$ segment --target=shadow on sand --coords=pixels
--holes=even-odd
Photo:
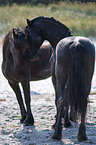
[[[51,139],[52,134],[53,136],[54,130],[48,129],[42,129],[42,125],[40,130],[37,130],[36,126],[30,126],[26,127],[28,126],[23,127],[22,131],[16,134],[14,134],[14,137],[23,145],[46,145],[44,144],[49,145],[58,145],[69,144],[67,145],[76,144],[83,145],[87,144],[85,145],[91,145],[89,144],[95,145],[96,143],[96,136],[95,138],[96,132],[96,124],[93,124],[87,123],[86,127],[87,131],[87,135],[89,139],[87,141],[83,142],[78,142],[77,138],[78,128],[79,125],[77,124],[71,123],[73,124],[72,127],[68,128],[63,128],[62,135],[62,140],[60,141],[55,140]]]

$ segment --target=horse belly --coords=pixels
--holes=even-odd
[[[32,73],[31,76],[31,81],[36,81],[40,80],[45,79],[51,76],[51,69],[50,68],[48,69],[44,69],[39,71],[35,73]]]

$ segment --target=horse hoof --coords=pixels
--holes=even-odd
[[[34,121],[30,122],[32,121],[25,120],[23,123],[24,126],[33,126],[34,125]]]
[[[78,135],[78,141],[80,141],[80,142],[88,140],[87,136],[85,135]]]
[[[76,118],[70,117],[70,120],[74,122],[75,124],[76,122]]]
[[[26,117],[26,118],[23,123],[25,127],[26,126],[33,126],[34,124],[34,120],[33,116],[29,116],[31,117]]]
[[[69,122],[71,121],[67,122],[65,122],[64,125],[65,128],[67,128],[73,125]]]
[[[53,133],[55,134],[52,136],[52,139],[61,140],[62,136],[62,134],[58,134],[57,136],[57,133]]]
[[[27,116],[23,117],[20,119],[20,120],[21,125],[24,121],[26,117]]]
[[[80,124],[78,135],[78,141],[81,141],[79,142],[84,141],[88,140],[86,133],[86,131],[85,126],[81,126]]]
[[[52,129],[56,129],[55,128],[56,123],[52,125]]]
[[[35,124],[33,123],[25,122],[24,121],[23,126],[33,126]]]

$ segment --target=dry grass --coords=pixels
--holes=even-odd
[[[42,15],[51,17],[51,16],[65,24],[65,25],[71,29],[74,35],[90,36],[92,36],[96,37],[96,3],[91,3],[85,4],[75,3],[73,4],[71,3],[62,2],[58,4],[51,4],[47,6],[46,5],[42,5],[40,4],[36,6],[26,5],[17,5],[15,4],[11,6],[4,6],[0,7],[0,32],[1,34],[5,34],[11,27],[17,27],[19,26],[23,28],[26,26],[26,18],[32,19],[34,17]]]

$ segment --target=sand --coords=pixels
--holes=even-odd
[[[31,126],[25,127],[21,124],[20,123],[20,112],[18,104],[15,95],[13,91],[10,87],[7,81],[4,77],[1,70],[0,66],[0,141],[0,145],[61,145],[65,144],[72,145],[70,144],[85,145],[93,144],[92,145],[96,144],[96,67],[95,69],[94,76],[93,76],[91,93],[89,96],[90,104],[88,104],[88,106],[86,118],[86,129],[87,135],[89,140],[84,142],[78,142],[77,137],[79,122],[77,123],[73,123],[72,121],[72,127],[68,128],[63,128],[62,135],[62,140],[60,141],[52,140],[51,137],[55,131],[51,128],[54,123],[55,119],[54,117],[56,112],[55,103],[54,91],[51,79],[51,77],[47,79],[39,81],[31,82],[31,105],[32,111],[35,121],[35,122],[34,126]],[[0,65],[1,66],[2,58],[2,50],[0,46]],[[23,91],[22,94],[23,96]]]

